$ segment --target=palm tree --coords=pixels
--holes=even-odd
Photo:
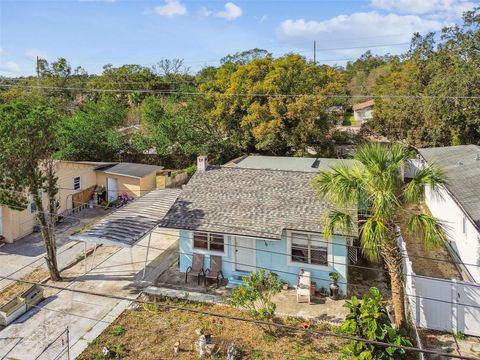
[[[444,225],[428,214],[409,211],[410,206],[421,204],[424,199],[424,189],[427,184],[434,190],[441,184],[445,183],[445,178],[440,170],[432,166],[419,170],[410,182],[404,183],[401,178],[402,168],[413,155],[401,144],[388,144],[372,143],[360,147],[353,156],[359,162],[350,167],[342,164],[327,172],[322,172],[314,178],[313,184],[320,195],[330,201],[334,208],[326,214],[324,236],[329,239],[337,227],[349,230],[358,225],[362,254],[372,261],[383,261],[390,276],[395,323],[398,328],[403,327],[406,323],[404,304],[404,292],[402,278],[402,257],[396,241],[395,230],[399,220],[407,218],[408,230],[415,232],[422,238],[427,246],[438,246],[446,240]],[[359,210],[363,211],[359,217]]]

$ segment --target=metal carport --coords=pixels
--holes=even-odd
[[[95,244],[92,265],[95,258],[96,249],[98,244],[123,247],[132,249],[134,245],[147,235],[149,236],[144,268],[143,273],[144,278],[149,252],[152,232],[158,225],[174,203],[181,191],[180,189],[163,189],[161,190],[154,190],[126,205],[116,210],[103,218],[91,227],[78,234],[70,236],[71,240],[81,241],[85,243],[84,251],[85,263],[85,273],[86,271],[86,254],[87,242]]]

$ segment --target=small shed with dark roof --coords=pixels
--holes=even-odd
[[[95,169],[97,176],[97,185],[105,188],[108,194],[108,200],[115,200],[119,195],[126,194],[132,197],[139,197],[156,188],[156,174],[164,168],[164,167],[155,165],[121,162],[122,163],[108,164],[104,166],[100,166]]]

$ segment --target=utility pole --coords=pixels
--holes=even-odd
[[[39,57],[37,54],[36,59],[36,65],[37,81],[37,86],[40,86],[40,82],[39,67]]]
[[[313,45],[313,61],[316,66],[316,40],[314,40]]]

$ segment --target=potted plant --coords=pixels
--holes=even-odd
[[[338,273],[334,271],[335,272],[330,272],[329,275],[331,281],[330,288],[330,296],[332,299],[333,300],[338,300],[339,296],[339,287],[337,282],[339,278],[339,274]]]

